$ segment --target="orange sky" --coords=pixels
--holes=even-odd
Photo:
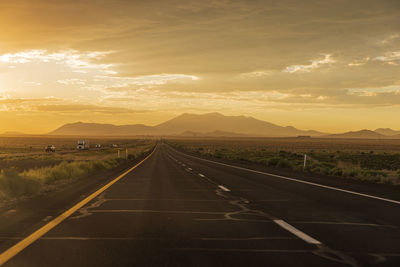
[[[19,131],[29,133],[46,133],[65,123],[79,121],[125,124],[143,123],[153,125],[185,112],[202,113],[218,111],[226,115],[247,115],[281,125],[290,125],[303,129],[312,129],[329,132],[338,132],[368,128],[389,127],[400,130],[400,4],[399,0],[267,1],[192,0],[188,1],[152,0],[143,1],[27,0],[1,0],[0,8],[0,131]]]

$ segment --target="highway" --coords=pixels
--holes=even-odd
[[[4,266],[235,266],[400,266],[400,198],[378,195],[344,183],[326,184],[324,180],[309,180],[296,177],[267,175],[264,171],[201,159],[175,150],[167,144],[159,143],[151,155],[137,166],[99,189],[88,192],[85,199],[71,203],[69,213],[56,222],[42,223],[37,230],[41,232],[31,236],[18,236],[18,232],[8,233],[0,228],[0,262],[4,260]]]

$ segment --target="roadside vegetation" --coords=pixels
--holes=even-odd
[[[379,140],[367,140],[371,143],[377,142],[376,150],[369,150],[374,147],[372,143],[366,146],[367,149],[361,150],[362,145],[357,146],[357,142],[362,142],[359,140],[333,141],[329,139],[312,141],[293,138],[292,139],[268,140],[251,141],[242,139],[234,140],[171,140],[169,143],[179,149],[205,157],[255,163],[274,168],[289,169],[295,171],[327,175],[335,177],[347,178],[396,185],[400,185],[400,150],[396,151],[399,144],[389,144],[385,147]],[[304,157],[305,153],[307,156],[306,166],[304,168]],[[310,143],[309,146],[313,149],[307,149],[306,142]]]
[[[111,148],[93,149],[84,151],[68,150],[64,150],[54,153],[47,153],[43,152],[39,155],[24,154],[16,153],[13,154],[7,151],[8,155],[0,158],[0,204],[10,201],[28,197],[56,189],[64,185],[91,175],[92,174],[114,168],[123,163],[134,160],[147,154],[151,151],[155,143],[153,140],[127,140],[119,141],[118,148]],[[128,148],[128,155],[125,155],[125,148]],[[118,150],[120,150],[120,157],[118,157]]]

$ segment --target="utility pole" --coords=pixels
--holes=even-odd
[[[117,154],[119,159],[120,157],[120,149],[118,149],[118,153]]]
[[[126,148],[125,155],[126,160],[128,160],[128,148]]]
[[[305,170],[306,166],[307,156],[308,155],[304,154],[304,159],[303,170]]]

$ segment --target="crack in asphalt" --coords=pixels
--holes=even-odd
[[[85,206],[78,210],[78,212],[81,214],[76,216],[70,217],[70,219],[78,219],[83,218],[89,216],[93,214],[89,210],[99,207],[108,200],[106,198],[105,200],[104,192],[97,197],[95,202],[88,206]]]
[[[263,222],[269,222],[276,219],[274,216],[268,214],[263,211],[247,207],[248,204],[250,204],[250,201],[243,197],[239,197],[239,199],[229,201],[230,204],[235,206],[239,208],[239,210],[225,213],[223,220],[246,221]],[[355,267],[360,266],[355,259],[348,255],[340,251],[332,249],[321,243],[316,245],[318,249],[311,251],[313,254],[329,260],[349,265]],[[247,214],[258,216],[265,219],[255,220],[251,220],[247,219],[237,218],[237,216],[244,215],[249,215]],[[233,198],[232,194],[229,196],[220,189],[217,189],[216,192],[217,195],[226,199]],[[380,260],[384,260],[381,257]]]
[[[215,190],[215,194],[229,201],[228,204],[235,206],[238,210],[222,213],[224,218],[206,219],[194,219],[203,221],[212,220],[240,221],[251,222],[272,222],[277,219],[277,218],[261,210],[249,208],[250,201],[246,198],[233,196],[233,195],[219,188]],[[354,258],[340,251],[334,250],[321,243],[315,245],[317,249],[309,251],[313,254],[326,259],[340,263],[346,264],[354,267],[358,267],[359,265]],[[94,211],[89,211],[99,207],[108,200],[105,198],[104,193],[97,197],[97,200],[89,206],[82,207],[79,211],[80,214],[69,219],[77,219],[86,217],[92,215]],[[252,219],[240,218],[240,216],[254,216],[260,219]],[[385,257],[376,255],[379,262],[385,261]],[[206,180],[216,185],[218,184],[207,177],[201,177]]]

